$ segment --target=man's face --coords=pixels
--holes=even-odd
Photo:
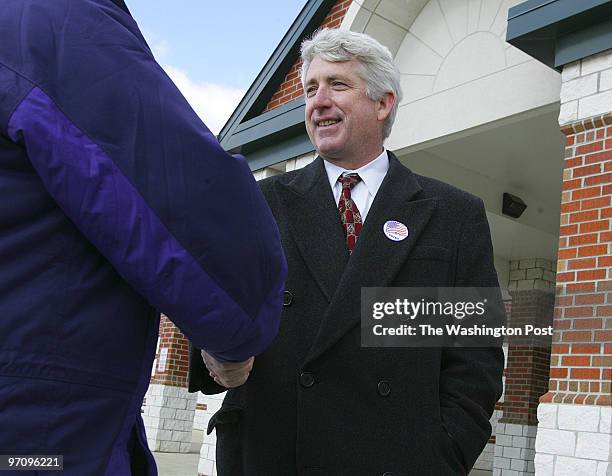
[[[306,100],[305,121],[308,134],[319,154],[324,158],[339,165],[358,167],[376,158],[382,151],[383,140],[382,131],[384,118],[388,115],[388,111],[381,111],[381,101],[374,101],[366,95],[366,83],[358,73],[360,66],[356,60],[341,62],[329,62],[317,56],[311,62],[305,78],[305,96]]]

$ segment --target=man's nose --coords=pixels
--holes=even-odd
[[[316,92],[315,95],[311,97],[312,105],[315,108],[323,108],[331,106],[331,97],[327,88],[323,87],[319,87]]]

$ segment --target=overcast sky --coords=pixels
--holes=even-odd
[[[307,0],[239,0],[235,1],[193,0],[126,0],[127,5],[153,51],[156,58],[212,132],[217,134],[276,47],[304,5]]]

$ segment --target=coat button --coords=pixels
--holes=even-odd
[[[284,291],[283,300],[283,306],[290,306],[292,302],[293,298],[293,294],[289,291]]]
[[[377,389],[379,395],[383,397],[387,396],[391,393],[391,389],[389,381],[385,380],[381,380],[378,384]]]
[[[304,372],[300,374],[299,379],[301,385],[305,388],[309,388],[313,386],[315,382],[315,380],[313,374],[308,372]]]

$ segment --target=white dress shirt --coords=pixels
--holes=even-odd
[[[365,222],[366,216],[388,170],[389,166],[389,161],[386,149],[384,149],[382,153],[374,160],[363,166],[355,170],[351,170],[339,167],[325,160],[324,164],[337,207],[341,194],[342,186],[338,179],[343,173],[357,173],[361,179],[351,190],[351,197],[356,205],[361,214],[362,219],[362,223]]]

